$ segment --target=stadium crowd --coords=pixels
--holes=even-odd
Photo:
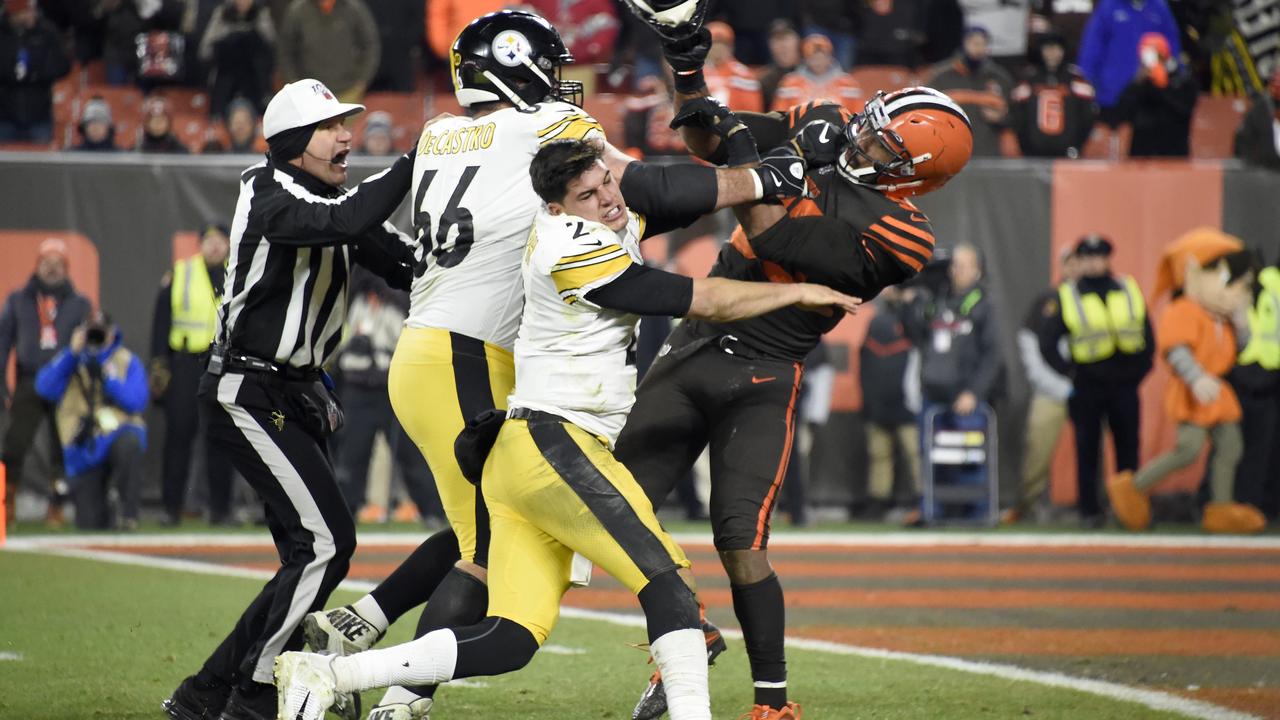
[[[1071,4],[974,0],[781,0],[716,4],[705,74],[711,91],[735,109],[765,111],[825,96],[856,112],[877,91],[924,81],[952,96],[973,121],[975,155],[1056,157],[1189,156],[1197,107],[1231,108],[1208,121],[1247,163],[1280,170],[1280,29],[1221,3],[1112,0]],[[345,101],[364,100],[374,110],[356,121],[361,153],[390,156],[408,146],[430,100],[448,91],[447,47],[462,26],[478,14],[513,5],[489,0],[404,0],[366,4],[363,0],[5,0],[0,21],[0,148],[162,153],[253,153],[265,151],[259,117],[275,86],[302,77],[320,78]],[[1002,517],[1006,522],[1050,518],[1046,490],[1051,454],[1068,417],[1076,428],[1078,518],[1091,527],[1104,522],[1104,479],[1098,465],[1102,421],[1113,432],[1118,470],[1137,472],[1137,404],[1115,404],[1117,382],[1133,393],[1166,345],[1139,312],[1144,290],[1109,267],[1110,240],[1089,236],[1061,260],[1062,285],[1046,290],[1016,329],[997,325],[978,249],[962,245],[937,258],[917,282],[881,293],[858,345],[861,426],[868,464],[848,512],[853,518],[916,522],[921,514],[924,419],[949,418],[955,430],[982,430],[991,407],[1001,402],[1006,369],[993,362],[1000,337],[1014,334],[1033,395],[1023,438],[1024,459]],[[354,283],[350,325],[336,369],[350,427],[337,438],[339,474],[348,503],[364,520],[417,519],[436,525],[443,514],[428,471],[385,406],[387,361],[408,301],[403,295],[371,279]],[[198,330],[220,297],[227,230],[213,225],[202,234],[201,257],[181,258],[160,285],[147,369],[151,401],[166,412],[162,502],[165,522],[176,525],[201,506],[215,524],[238,522],[229,470],[213,455],[193,464],[195,423],[182,399],[194,395],[192,361],[210,342]],[[66,252],[50,245],[30,283],[9,296],[0,319],[0,361],[16,352],[18,372],[3,449],[11,487],[21,486],[27,452],[46,417],[52,424],[77,361],[109,394],[102,367],[132,376],[132,360],[107,358],[121,342],[55,268]],[[671,82],[654,37],[614,0],[522,3],[561,27],[589,91],[587,109],[611,107],[620,145],[642,157],[683,156],[687,151],[671,123]],[[1280,513],[1280,490],[1266,472],[1280,406],[1280,340],[1276,340],[1276,270],[1250,275],[1251,297],[1222,315],[1239,335],[1239,356],[1211,372],[1236,394],[1241,433],[1229,499],[1256,506],[1273,522]],[[140,469],[133,457],[147,438],[132,394],[129,416],[115,424],[137,428],[118,460],[105,456],[93,462],[94,482],[74,481],[85,469],[73,458],[75,429],[50,433],[66,459],[50,458],[49,522],[59,524],[66,491],[94,494],[76,502],[79,525],[135,525]],[[808,522],[805,475],[831,409],[827,353],[822,347],[810,359],[801,414],[807,428],[784,486],[783,508],[795,523]],[[1091,313],[1115,314],[1127,302],[1142,341],[1137,350],[1118,339],[1100,358],[1075,355],[1072,344],[1089,330]],[[379,487],[372,499],[364,482],[377,435],[390,447],[404,492]],[[641,370],[652,360],[669,326],[651,317],[641,326]],[[679,485],[680,506],[690,518],[706,517],[694,476]],[[679,241],[685,247],[715,246],[727,233],[713,221]],[[975,464],[954,478],[961,484],[984,486],[987,470]],[[678,269],[688,252],[651,261]],[[101,329],[96,356],[80,336]],[[208,298],[190,306],[192,277]],[[1082,313],[1070,318],[1069,300],[1087,297]],[[192,474],[200,478],[195,500],[185,498]],[[994,511],[986,496],[973,504],[979,515]],[[118,500],[117,519],[100,509]]]
[[[1105,0],[1067,4],[1048,0],[806,0],[802,2],[714,3],[710,24],[716,43],[705,72],[713,94],[740,110],[785,108],[800,98],[831,97],[855,111],[876,91],[924,81],[953,95],[974,119],[977,156],[1095,157],[1236,155],[1256,164],[1277,167],[1274,119],[1280,83],[1274,2],[1218,3],[1189,0]],[[500,2],[492,0],[105,0],[5,0],[0,21],[0,142],[21,149],[135,150],[141,152],[226,152],[265,149],[247,135],[275,86],[303,77],[319,78],[345,100],[359,99],[391,113],[368,132],[391,137],[387,153],[412,143],[411,127],[449,91],[447,47],[469,18],[504,7],[530,8],[566,30],[565,41],[577,60],[574,78],[586,81],[589,109],[627,129],[626,145],[645,155],[684,154],[664,125],[669,88],[657,43],[616,0]],[[1197,151],[1193,123],[1205,140]],[[366,122],[356,127],[363,148]]]

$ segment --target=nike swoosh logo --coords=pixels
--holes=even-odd
[[[824,124],[822,128],[818,139],[820,143],[826,143],[830,125]]]
[[[304,698],[304,700],[295,717],[295,720],[305,720],[305,714],[304,714],[310,699],[310,692]]]
[[[402,667],[406,668],[410,667],[410,666],[409,662],[404,662],[403,664],[402,662]]]
[[[910,213],[910,219],[914,222],[923,223],[927,223],[928,219],[924,216],[916,213]]]
[[[752,376],[752,384],[759,384],[776,380],[776,376],[763,377],[763,378]]]

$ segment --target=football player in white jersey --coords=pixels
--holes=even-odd
[[[492,516],[488,616],[477,623],[434,630],[407,644],[340,657],[290,652],[276,662],[282,718],[317,720],[338,692],[354,692],[394,684],[420,685],[517,670],[529,661],[556,624],[561,596],[568,590],[575,551],[604,569],[637,594],[646,615],[651,652],[663,676],[671,720],[710,720],[705,641],[684,553],[659,523],[639,484],[611,452],[634,398],[636,372],[631,353],[639,316],[660,314],[725,322],[752,317],[791,305],[817,310],[855,311],[859,300],[819,285],[688,278],[643,266],[639,241],[691,220],[685,207],[673,212],[657,176],[647,176],[634,193],[641,212],[630,211],[598,143],[570,138],[541,147],[531,165],[532,185],[546,205],[536,219],[522,262],[524,305],[515,350],[516,385],[484,469],[481,487]],[[705,182],[683,188],[693,194],[709,190]]]
[[[787,158],[772,159],[755,169],[714,169],[693,165],[661,167],[638,163],[606,143],[601,125],[579,107],[581,84],[559,81],[560,66],[573,61],[555,29],[541,17],[518,11],[503,11],[478,18],[460,33],[451,50],[451,64],[456,96],[468,115],[434,120],[420,136],[415,162],[412,207],[418,242],[410,312],[391,364],[388,391],[397,417],[429,462],[459,553],[451,558],[453,538],[441,533],[429,539],[374,591],[351,606],[310,614],[303,624],[311,648],[342,653],[368,649],[398,617],[430,598],[418,625],[418,633],[480,621],[485,612],[489,515],[480,492],[464,478],[454,454],[454,442],[466,422],[490,408],[505,408],[516,377],[512,351],[525,298],[519,277],[521,258],[540,203],[529,178],[529,165],[539,148],[558,139],[589,139],[602,144],[604,159],[625,194],[631,184],[665,195],[670,210],[691,221],[702,214],[763,197],[802,192]],[[390,690],[369,716],[371,720],[424,719],[432,704],[433,686]]]

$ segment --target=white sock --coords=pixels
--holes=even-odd
[[[452,630],[444,629],[431,632],[416,640],[384,649],[370,650],[346,657],[335,658],[332,665],[337,690],[347,692],[399,685],[437,685],[451,680],[456,666],[457,652],[457,640]]]
[[[420,696],[401,686],[396,685],[388,688],[377,704],[379,707],[384,706],[398,704],[408,705],[421,698]]]
[[[384,633],[390,624],[384,612],[372,595],[366,595],[358,600],[351,606],[354,612],[362,618],[376,627],[379,633]]]
[[[686,629],[666,633],[650,644],[650,651],[661,673],[668,704],[668,710],[671,720],[711,720],[706,642],[703,631],[699,629]]]

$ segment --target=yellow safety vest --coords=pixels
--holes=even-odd
[[[208,349],[215,337],[218,307],[221,299],[215,293],[203,256],[197,255],[177,262],[174,266],[171,288],[172,321],[169,336],[169,346],[176,352],[200,353]]]
[[[1118,351],[1124,354],[1137,354],[1145,349],[1145,302],[1141,291],[1134,277],[1128,276],[1121,282],[1122,288],[1108,292],[1105,299],[1096,293],[1081,294],[1075,283],[1062,283],[1058,289],[1063,320],[1070,334],[1070,346],[1073,359],[1078,364],[1094,363],[1107,359]]]
[[[1238,364],[1243,365],[1256,363],[1262,368],[1268,370],[1280,370],[1280,271],[1273,267],[1268,267],[1258,276],[1262,286],[1254,306],[1248,310],[1250,340],[1238,357]]]

